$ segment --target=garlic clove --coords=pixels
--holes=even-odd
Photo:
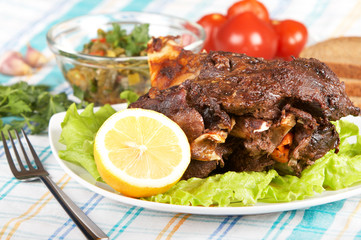
[[[44,65],[48,62],[48,60],[42,53],[35,49],[30,46],[30,44],[27,45],[27,50],[24,58],[26,63],[32,67],[37,68],[35,67],[40,67]]]
[[[27,75],[32,73],[32,69],[31,68],[24,60],[22,56],[19,52],[11,51],[9,51],[0,57],[0,73],[8,75],[15,76]]]

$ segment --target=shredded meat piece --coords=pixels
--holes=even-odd
[[[191,145],[193,160],[183,178],[195,176],[205,177],[215,171],[261,171],[273,168],[284,174],[300,175],[303,170],[332,149],[338,150],[339,136],[331,122],[348,115],[359,115],[360,109],[354,106],[346,95],[344,85],[326,65],[315,59],[307,59],[299,58],[292,61],[274,60],[269,61],[240,54],[225,52],[215,52],[195,54],[180,47],[174,38],[157,38],[150,42],[148,52],[151,75],[152,89],[129,107],[134,108],[147,108],[163,113],[179,124],[186,134]],[[293,137],[289,151],[289,161],[285,163],[278,162],[272,159],[272,154],[288,133]]]

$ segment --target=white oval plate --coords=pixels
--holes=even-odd
[[[300,200],[284,203],[258,203],[254,206],[234,207],[210,207],[188,206],[184,206],[153,202],[127,197],[120,194],[107,185],[102,183],[96,182],[92,176],[80,166],[70,163],[59,158],[58,151],[65,149],[65,146],[60,143],[59,142],[61,131],[61,125],[66,113],[62,112],[54,115],[51,119],[49,125],[49,138],[52,151],[56,159],[60,165],[65,171],[68,174],[79,183],[90,190],[106,197],[127,205],[132,205],[149,209],[166,212],[171,212],[195,214],[214,215],[243,215],[260,214],[284,211],[305,208],[328,203],[348,198],[356,195],[361,194],[361,183],[351,187],[336,191],[326,191],[304,200]],[[113,106],[115,109],[120,110],[126,106],[122,104]],[[356,122],[360,127],[361,118],[352,118],[351,116],[350,120],[356,120]]]

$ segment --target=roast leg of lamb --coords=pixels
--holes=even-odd
[[[315,59],[295,59],[291,61],[275,60],[266,60],[228,52],[193,53],[180,47],[173,38],[155,38],[149,43],[148,50],[152,88],[146,95],[142,96],[129,107],[150,109],[163,113],[179,124],[186,134],[190,143],[192,160],[183,178],[198,177],[205,177],[214,172],[227,171],[262,171],[274,168],[282,174],[300,175],[303,170],[332,149],[338,151],[339,137],[332,122],[348,115],[359,115],[360,109],[354,106],[346,94],[344,85],[326,65]]]

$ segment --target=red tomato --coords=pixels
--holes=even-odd
[[[292,60],[291,56],[298,57],[300,52],[301,52],[307,42],[308,34],[307,28],[301,23],[297,21],[291,20],[284,20],[282,21],[273,21],[272,23],[276,32],[278,35],[278,47],[277,51],[276,56],[282,58],[286,60]]]
[[[206,34],[206,38],[205,42],[204,49],[208,51],[212,50],[216,50],[214,48],[213,40],[216,33],[221,25],[227,20],[225,16],[221,14],[217,13],[211,13],[213,14],[208,14],[204,16],[199,20],[196,22],[199,24],[205,29]]]
[[[98,39],[99,38],[95,38],[90,40],[93,42],[100,42],[105,43],[106,42],[106,38],[102,38]]]
[[[236,15],[246,12],[253,12],[256,16],[262,20],[269,22],[270,21],[269,14],[269,13],[266,7],[260,2],[256,0],[243,0],[235,3],[228,9],[227,14],[227,18],[230,18]]]
[[[98,51],[94,51],[89,53],[90,55],[101,56],[105,56],[105,51],[103,50],[96,50]]]
[[[251,12],[246,12],[235,16],[227,21],[225,24],[220,27],[214,40],[215,46],[217,50],[242,53],[255,57],[262,57],[266,59],[271,59],[275,56],[277,48],[277,41],[278,43],[277,35],[272,26],[256,17],[256,15]]]

